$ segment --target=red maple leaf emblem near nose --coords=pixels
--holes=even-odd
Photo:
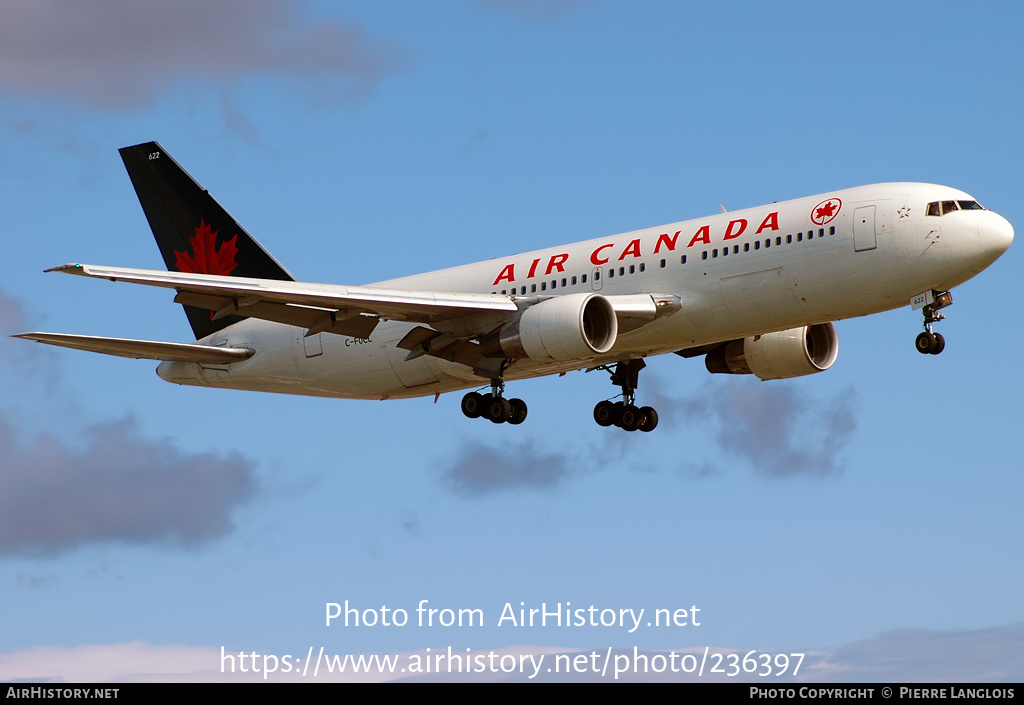
[[[838,214],[842,206],[841,200],[837,198],[831,198],[816,205],[811,211],[810,220],[817,225],[825,225],[835,218]]]
[[[201,219],[201,225],[195,228],[196,234],[189,241],[193,255],[175,250],[177,271],[201,274],[228,275],[237,268],[238,264],[234,259],[238,251],[236,244],[238,235],[223,242],[218,249],[216,245],[217,233]]]

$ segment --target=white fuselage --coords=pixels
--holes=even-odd
[[[971,196],[949,187],[912,183],[892,183],[860,187],[621,234],[374,284],[393,290],[499,293],[533,301],[574,293],[676,295],[682,302],[681,310],[621,334],[608,354],[565,362],[514,361],[503,373],[506,381],[555,373],[879,312],[907,305],[913,295],[930,290],[945,291],[976,275],[1002,254],[1012,241],[1013,229],[1001,216],[987,210],[959,210],[942,216],[925,214],[927,205],[937,201],[970,201]],[[384,319],[366,340],[323,332],[307,337],[305,329],[248,318],[200,342],[255,349],[256,354],[248,360],[221,366],[165,361],[157,370],[166,380],[184,384],[346,398],[389,398],[414,397],[482,386],[489,382],[464,365],[425,355],[407,361],[408,351],[396,346],[414,324]]]

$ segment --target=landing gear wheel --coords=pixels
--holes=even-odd
[[[613,404],[613,425],[620,427],[622,426],[622,418],[626,405],[624,402],[620,401]]]
[[[938,344],[935,334],[928,332],[923,332],[916,337],[916,349],[923,354],[935,354],[934,351]]]
[[[477,392],[469,392],[463,398],[461,404],[462,411],[467,418],[479,418],[482,414],[484,410],[484,396]]]
[[[923,354],[929,354],[936,355],[944,351],[945,343],[943,336],[937,333],[923,332],[916,338],[916,347],[919,352]]]
[[[594,418],[597,424],[603,427],[607,427],[613,425],[616,417],[615,406],[612,402],[606,400],[598,403],[594,409]]]
[[[642,412],[636,407],[632,405],[627,405],[623,408],[619,423],[624,430],[632,432],[638,430],[644,420]]]
[[[649,406],[641,407],[641,413],[643,416],[643,420],[639,427],[640,430],[644,432],[649,432],[654,430],[658,424],[658,415],[655,409]]]
[[[509,424],[516,425],[523,423],[527,416],[527,405],[520,399],[514,398],[508,401],[511,408],[511,412],[510,416],[507,420]]]
[[[485,412],[485,416],[494,423],[498,424],[508,421],[512,415],[512,408],[508,400],[501,397],[490,396],[487,402]]]

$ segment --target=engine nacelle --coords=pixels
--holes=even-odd
[[[616,342],[618,327],[615,312],[610,302],[599,294],[581,293],[554,297],[527,308],[517,320],[507,324],[499,331],[496,342],[501,355],[510,358],[526,357],[540,361],[564,361],[583,359],[608,352]],[[484,354],[489,356],[498,351],[486,344]]]
[[[838,356],[838,336],[832,323],[808,326],[731,341],[721,348],[706,355],[706,367],[711,373],[753,374],[762,380],[791,378],[820,372],[832,366]]]

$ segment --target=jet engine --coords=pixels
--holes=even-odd
[[[528,358],[539,361],[563,361],[583,359],[608,352],[616,341],[618,329],[617,319],[611,303],[603,296],[591,293],[581,293],[554,297],[533,305],[526,309],[518,319],[503,326],[494,338],[482,344],[484,355],[489,357]]]
[[[808,326],[731,341],[706,355],[706,367],[711,373],[753,374],[762,380],[791,378],[815,373],[828,369],[836,360],[838,353],[838,337],[832,322]]]

